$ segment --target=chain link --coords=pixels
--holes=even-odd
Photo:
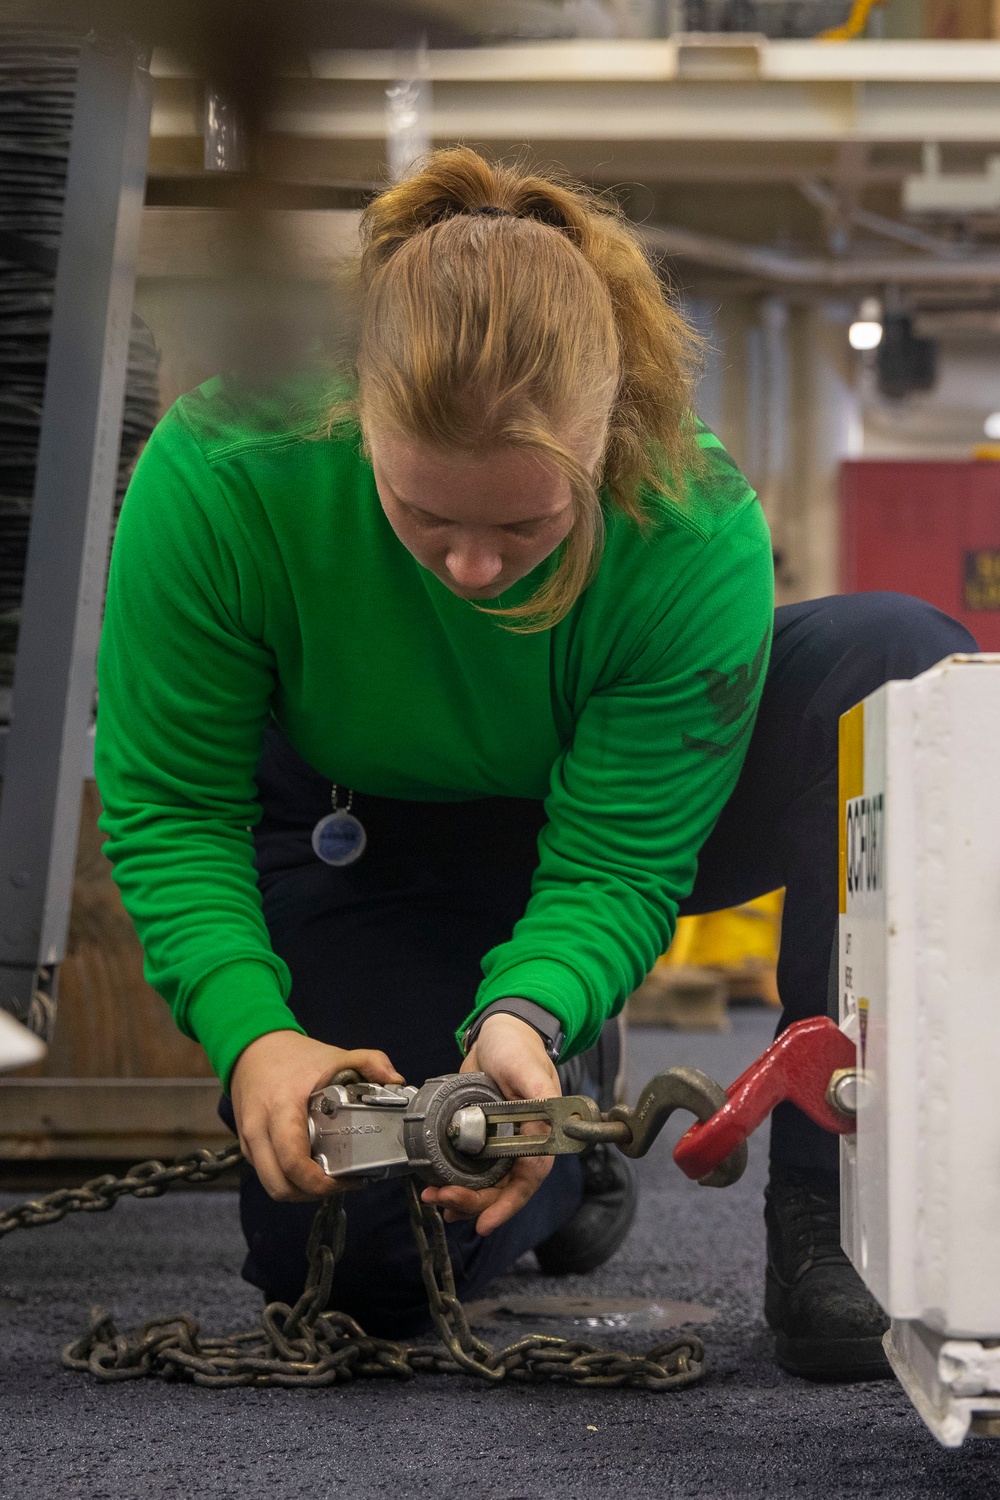
[[[547,1335],[529,1335],[498,1351],[472,1333],[457,1294],[441,1215],[435,1207],[424,1203],[413,1177],[407,1181],[411,1222],[432,1318],[450,1360],[447,1366],[495,1383],[507,1378],[524,1381],[555,1379],[582,1386],[633,1386],[661,1392],[692,1384],[704,1374],[704,1352],[702,1342],[691,1334],[676,1336],[639,1355],[597,1348],[588,1342]]]
[[[121,1177],[105,1174],[76,1187],[57,1190],[40,1199],[25,1202],[10,1210],[0,1212],[0,1238],[16,1229],[40,1227],[56,1222],[72,1212],[101,1212],[111,1210],[122,1196],[157,1197],[177,1181],[195,1184],[208,1183],[237,1166],[243,1156],[236,1142],[222,1150],[215,1152],[202,1148],[167,1165],[154,1160],[137,1164]]]
[[[130,1336],[120,1334],[109,1312],[95,1307],[87,1333],[63,1349],[62,1366],[110,1382],[149,1377],[188,1381],[207,1387],[261,1386],[320,1387],[360,1377],[408,1379],[416,1373],[464,1373],[489,1382],[554,1380],[586,1387],[632,1387],[661,1392],[693,1384],[705,1372],[702,1341],[690,1334],[679,1335],[639,1355],[597,1348],[585,1341],[531,1334],[499,1350],[474,1335],[458,1298],[441,1214],[423,1201],[414,1178],[407,1179],[410,1218],[431,1314],[443,1347],[412,1345],[370,1336],[348,1315],[328,1308],[336,1263],[343,1249],[346,1221],[343,1194],[328,1198],[316,1211],[308,1245],[308,1273],[304,1291],[294,1306],[279,1302],[267,1304],[257,1328],[215,1338],[202,1337],[197,1319],[187,1312],[145,1322]],[[199,1150],[168,1165],[148,1160],[121,1177],[102,1175],[76,1188],[63,1189],[0,1214],[0,1234],[52,1224],[73,1212],[110,1211],[122,1196],[157,1197],[174,1183],[210,1183],[242,1160],[236,1143],[222,1151]]]

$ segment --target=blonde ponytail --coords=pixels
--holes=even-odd
[[[579,185],[488,162],[469,148],[432,153],[423,169],[374,198],[362,217],[361,306],[357,414],[366,435],[385,425],[445,451],[483,451],[507,445],[533,448],[567,476],[575,506],[574,526],[533,599],[516,608],[490,610],[520,631],[546,629],[564,617],[597,569],[605,530],[598,486],[605,486],[614,507],[642,526],[650,492],[668,492],[697,461],[690,395],[698,351],[698,339],[670,301],[623,217],[616,209]],[[594,477],[581,464],[572,447],[595,423],[606,430],[602,461]]]

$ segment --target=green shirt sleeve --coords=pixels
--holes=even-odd
[[[146,979],[167,1000],[181,1029],[201,1042],[224,1086],[238,1054],[253,1038],[275,1029],[301,1029],[288,1008],[290,973],[271,948],[256,882],[250,829],[259,817],[254,771],[274,684],[274,664],[263,640],[264,598],[252,557],[209,464],[175,413],[157,427],[140,461],[121,514],[113,553],[98,670],[99,698],[95,769],[104,808],[101,821],[115,877],[145,949]]]
[[[555,764],[531,901],[508,942],[493,949],[484,960],[485,979],[472,1012],[457,1034],[490,1002],[513,995],[531,999],[559,1017],[568,1040],[566,1057],[593,1044],[605,1019],[617,1011],[670,943],[679,904],[693,889],[698,854],[738,779],[764,684],[773,622],[773,574],[769,533],[753,497],[735,506],[731,521],[705,540],[676,586],[667,589],[655,615],[634,636],[632,653],[608,682],[598,682],[580,711],[571,744]],[[654,550],[645,565],[656,566]]]

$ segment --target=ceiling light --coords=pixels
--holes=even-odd
[[[875,349],[881,341],[883,332],[882,324],[878,322],[857,320],[850,325],[848,337],[852,348],[863,351]]]
[[[877,298],[867,297],[861,302],[857,317],[850,326],[848,336],[851,347],[857,350],[865,351],[877,348],[882,339],[883,332],[881,303]]]

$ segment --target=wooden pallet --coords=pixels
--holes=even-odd
[[[231,1143],[233,1138],[216,1113],[221,1088],[215,1080],[191,1078],[13,1078],[0,1080],[0,1161],[49,1161],[61,1159],[170,1159],[202,1146],[217,1149]]]
[[[215,1113],[221,1089],[201,1048],[178,1031],[164,1002],[144,980],[142,948],[114,884],[97,825],[100,803],[94,782],[84,784],[67,958],[60,967],[58,1012],[54,1037],[44,1061],[0,1078],[0,1163],[84,1159],[135,1160],[150,1156],[169,1159],[203,1145],[216,1149],[232,1140]]]

